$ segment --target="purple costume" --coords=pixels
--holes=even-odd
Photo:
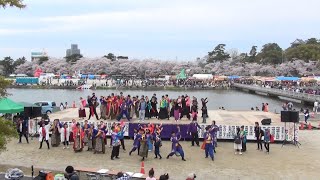
[[[173,156],[175,154],[177,155],[178,153],[181,157],[183,161],[184,160],[185,162],[184,156],[184,152],[181,145],[180,146],[179,141],[181,137],[180,132],[177,132],[175,136],[171,137],[172,147],[171,153],[167,156],[167,160],[169,157],[169,156]]]

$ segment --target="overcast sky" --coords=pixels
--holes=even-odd
[[[189,60],[193,60],[197,57],[203,57],[219,43],[227,43],[227,49],[235,48],[242,52],[248,52],[253,44],[261,47],[264,43],[277,42],[283,48],[287,47],[297,38],[305,39],[312,37],[320,38],[320,15],[319,10],[320,4],[319,0],[217,0],[101,0],[26,0],[27,8],[22,10],[12,8],[0,9],[0,57],[11,56],[15,58],[24,56],[30,59],[31,52],[46,49],[49,56],[64,57],[66,49],[73,43],[78,44],[82,54],[87,57],[99,57],[110,52],[132,58],[147,58]]]

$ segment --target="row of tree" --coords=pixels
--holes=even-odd
[[[33,75],[34,71],[39,67],[44,71],[59,74],[72,74],[79,71],[86,74],[97,74],[120,75],[135,75],[142,78],[154,77],[160,75],[176,75],[183,69],[187,70],[188,75],[208,73],[218,75],[231,75],[254,76],[276,76],[280,75],[289,76],[303,76],[316,74],[320,74],[320,68],[319,70],[320,63],[316,61],[312,61],[306,62],[302,60],[287,61],[279,65],[265,64],[254,62],[250,63],[246,62],[242,62],[236,59],[230,59],[223,61],[219,61],[212,63],[207,63],[207,58],[202,58],[195,61],[188,62],[184,61],[180,62],[176,61],[164,61],[151,59],[139,60],[135,59],[129,60],[122,59],[122,60],[113,61],[104,57],[102,58],[83,58],[72,64],[67,63],[65,60],[61,59],[48,58],[50,59],[40,65],[37,63],[28,61],[20,65],[16,68],[15,73],[21,73],[31,75]]]
[[[242,53],[238,54],[237,50],[232,50],[228,52],[225,44],[220,44],[215,47],[212,51],[208,53],[207,63],[211,63],[219,61],[223,61],[227,60],[231,58],[233,59],[237,59],[243,62],[247,62],[252,63],[254,62],[264,64],[280,64],[286,61],[291,61],[299,59],[307,62],[312,61],[316,61],[320,60],[320,40],[315,38],[311,38],[306,40],[298,39],[292,42],[290,47],[284,50],[276,43],[270,43],[263,45],[259,53],[256,46],[252,46],[252,47],[249,53]]]

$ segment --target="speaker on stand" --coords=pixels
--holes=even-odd
[[[286,123],[293,123],[294,126],[293,131],[293,138],[291,142],[291,143],[299,148],[300,145],[301,147],[301,143],[298,143],[300,142],[296,140],[296,123],[299,123],[299,112],[297,111],[281,111],[281,122],[284,122],[285,124],[285,136],[282,145],[282,147],[286,144],[288,143],[287,138],[287,134],[289,134],[289,131],[287,129]]]

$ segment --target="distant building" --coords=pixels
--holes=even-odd
[[[48,57],[47,52],[43,51],[41,52],[31,52],[31,61],[37,61],[42,57]]]
[[[71,44],[71,49],[67,49],[66,53],[66,57],[68,57],[75,54],[80,54],[80,49],[78,49],[78,45],[76,44]]]

